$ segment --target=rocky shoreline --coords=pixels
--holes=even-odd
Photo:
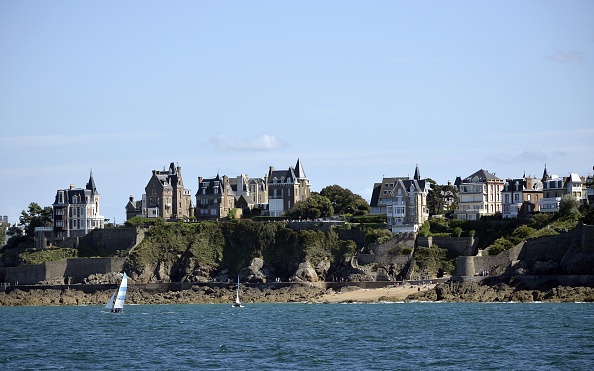
[[[102,305],[106,303],[114,290],[104,290],[88,293],[81,290],[67,289],[62,290],[56,289],[32,289],[27,291],[16,289],[8,293],[0,292],[0,306],[48,306],[71,305]],[[183,304],[230,303],[235,300],[235,290],[228,288],[214,288],[203,286],[196,286],[191,289],[176,291],[157,292],[129,286],[126,300],[126,304]],[[293,286],[275,289],[264,289],[248,287],[242,289],[242,301],[247,303],[260,302],[264,303],[281,302],[308,302],[327,293],[320,288],[293,285]]]
[[[275,303],[296,302],[327,303],[424,301],[461,302],[594,302],[594,287],[574,287],[562,286],[534,289],[527,289],[516,285],[503,283],[488,285],[475,282],[449,282],[429,287],[425,286],[388,287],[381,289],[362,289],[352,286],[346,286],[335,292],[331,289],[327,290],[318,287],[305,285],[295,285],[279,288],[242,287],[242,301],[246,303]],[[103,290],[85,294],[82,290],[64,289],[33,289],[26,291],[16,289],[8,293],[0,292],[0,306],[49,306],[72,305],[102,305],[107,302],[113,290]],[[236,292],[231,288],[215,288],[204,286],[196,286],[189,290],[157,292],[134,287],[129,288],[126,304],[205,304],[232,303]]]
[[[488,285],[475,282],[468,282],[464,283],[454,282],[447,282],[447,283],[436,285],[433,289],[413,294],[408,297],[408,300],[429,301],[458,302],[594,302],[594,287],[575,287],[565,286],[543,287],[536,289],[528,289],[519,285],[501,283],[494,285]]]

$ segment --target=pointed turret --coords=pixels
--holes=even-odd
[[[295,174],[297,178],[298,179],[307,178],[304,171],[300,161],[300,159],[298,159],[295,168]]]
[[[418,164],[416,164],[415,172],[413,178],[415,180],[419,180],[421,179],[420,172]]]
[[[86,185],[86,189],[92,191],[90,192],[94,195],[98,195],[98,194],[94,181],[92,173],[92,169],[90,172],[90,177],[88,182]]]
[[[550,175],[549,175],[547,170],[546,163],[545,164],[543,175],[541,181],[543,181],[543,182],[549,179],[550,179]]]

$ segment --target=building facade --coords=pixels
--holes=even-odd
[[[267,210],[268,206],[268,200],[266,184],[264,180],[260,178],[249,178],[247,174],[242,174],[234,178],[230,178],[229,181],[235,197],[235,207],[242,212],[248,212],[252,215],[261,215],[263,211]]]
[[[383,178],[382,182],[375,184],[370,205],[372,209],[372,214],[386,214],[388,227],[393,233],[410,232],[417,232],[424,222],[429,219],[429,211],[427,203],[427,197],[429,190],[429,184],[425,179],[421,179],[419,168],[417,164],[412,180],[408,177],[397,177]]]
[[[195,214],[197,219],[203,219],[224,218],[228,216],[230,210],[235,207],[235,194],[232,188],[228,176],[219,176],[218,173],[216,177],[208,178],[198,177],[198,190],[196,194],[196,205]]]
[[[501,192],[503,188],[503,180],[485,170],[482,169],[463,179],[457,177],[454,184],[458,189],[459,202],[454,214],[457,219],[472,220],[478,220],[483,216],[493,215],[502,211]]]
[[[129,219],[134,216],[138,216],[150,218],[162,217],[168,220],[186,220],[194,216],[194,209],[192,203],[192,199],[191,190],[184,187],[180,165],[176,167],[172,162],[167,170],[165,168],[161,171],[153,170],[152,175],[146,187],[141,201],[137,201],[131,196],[126,206],[126,217]]]
[[[84,189],[80,188],[75,188],[72,183],[68,189],[62,189],[57,191],[53,205],[53,225],[52,232],[53,238],[80,237],[84,236],[92,230],[98,228],[104,228],[105,219],[100,213],[100,198],[91,172],[89,180]]]
[[[305,174],[299,158],[295,166],[285,170],[275,170],[273,166],[270,166],[269,171],[265,178],[268,200],[268,215],[273,216],[281,216],[298,202],[307,200],[311,193],[311,186],[309,180]]]
[[[539,180],[525,175],[520,179],[506,179],[504,183],[501,197],[502,203],[502,218],[508,218],[524,217],[539,211],[543,192],[543,183]]]
[[[551,213],[558,212],[560,203],[563,196],[567,194],[571,195],[582,204],[587,200],[586,178],[575,173],[570,173],[570,175],[566,177],[560,177],[557,175],[548,175],[545,170],[546,177],[543,175],[543,195],[540,206],[540,211],[544,213]]]

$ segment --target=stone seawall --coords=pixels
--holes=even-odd
[[[486,270],[491,274],[503,275],[512,262],[521,261],[526,269],[542,270],[548,267],[557,271],[550,274],[563,273],[570,275],[588,274],[594,270],[590,263],[594,258],[594,226],[580,225],[572,231],[553,236],[537,238],[520,243],[510,250],[504,251],[495,256],[488,255],[482,256],[458,256],[457,276],[474,276]]]
[[[523,247],[524,243],[522,243],[509,250],[504,251],[497,255],[475,256],[459,256],[457,262],[457,268],[456,275],[461,276],[472,276],[480,273],[484,271],[488,271],[492,274],[502,274],[510,262],[517,260],[520,253]]]
[[[80,240],[80,245],[85,245],[92,246],[103,252],[107,255],[113,253],[130,249],[140,243],[144,238],[144,230],[141,228],[114,228],[112,229],[96,229],[92,231]]]
[[[126,257],[120,257],[118,258],[72,258],[60,261],[51,261],[36,265],[22,265],[15,267],[5,267],[1,268],[4,272],[4,282],[11,284],[28,285],[34,285],[40,282],[53,280],[57,278],[63,278],[65,283],[82,283],[85,278],[92,274],[105,274],[111,272],[122,272]]]
[[[472,237],[442,237],[438,236],[434,237],[433,236],[427,237],[417,236],[416,242],[416,246],[421,247],[433,247],[434,245],[452,252],[458,255],[471,256],[478,254],[476,244],[479,241]]]

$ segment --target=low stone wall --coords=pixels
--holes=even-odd
[[[339,221],[329,220],[327,221],[298,221],[294,222],[290,221],[286,223],[286,226],[291,229],[298,231],[305,230],[316,230],[325,231],[325,232],[329,231],[332,226],[339,225],[343,225],[346,223],[343,221]]]
[[[363,265],[376,263],[384,266],[388,265],[393,264],[397,266],[403,266],[407,264],[412,257],[409,255],[387,255],[365,254],[357,254],[357,260],[358,264]]]
[[[47,281],[61,277],[68,283],[82,283],[85,278],[92,274],[105,274],[111,272],[122,272],[125,261],[124,257],[118,258],[73,258],[60,261],[51,261],[36,265],[22,265],[15,267],[4,267],[4,282],[14,285],[34,285],[40,282]]]

